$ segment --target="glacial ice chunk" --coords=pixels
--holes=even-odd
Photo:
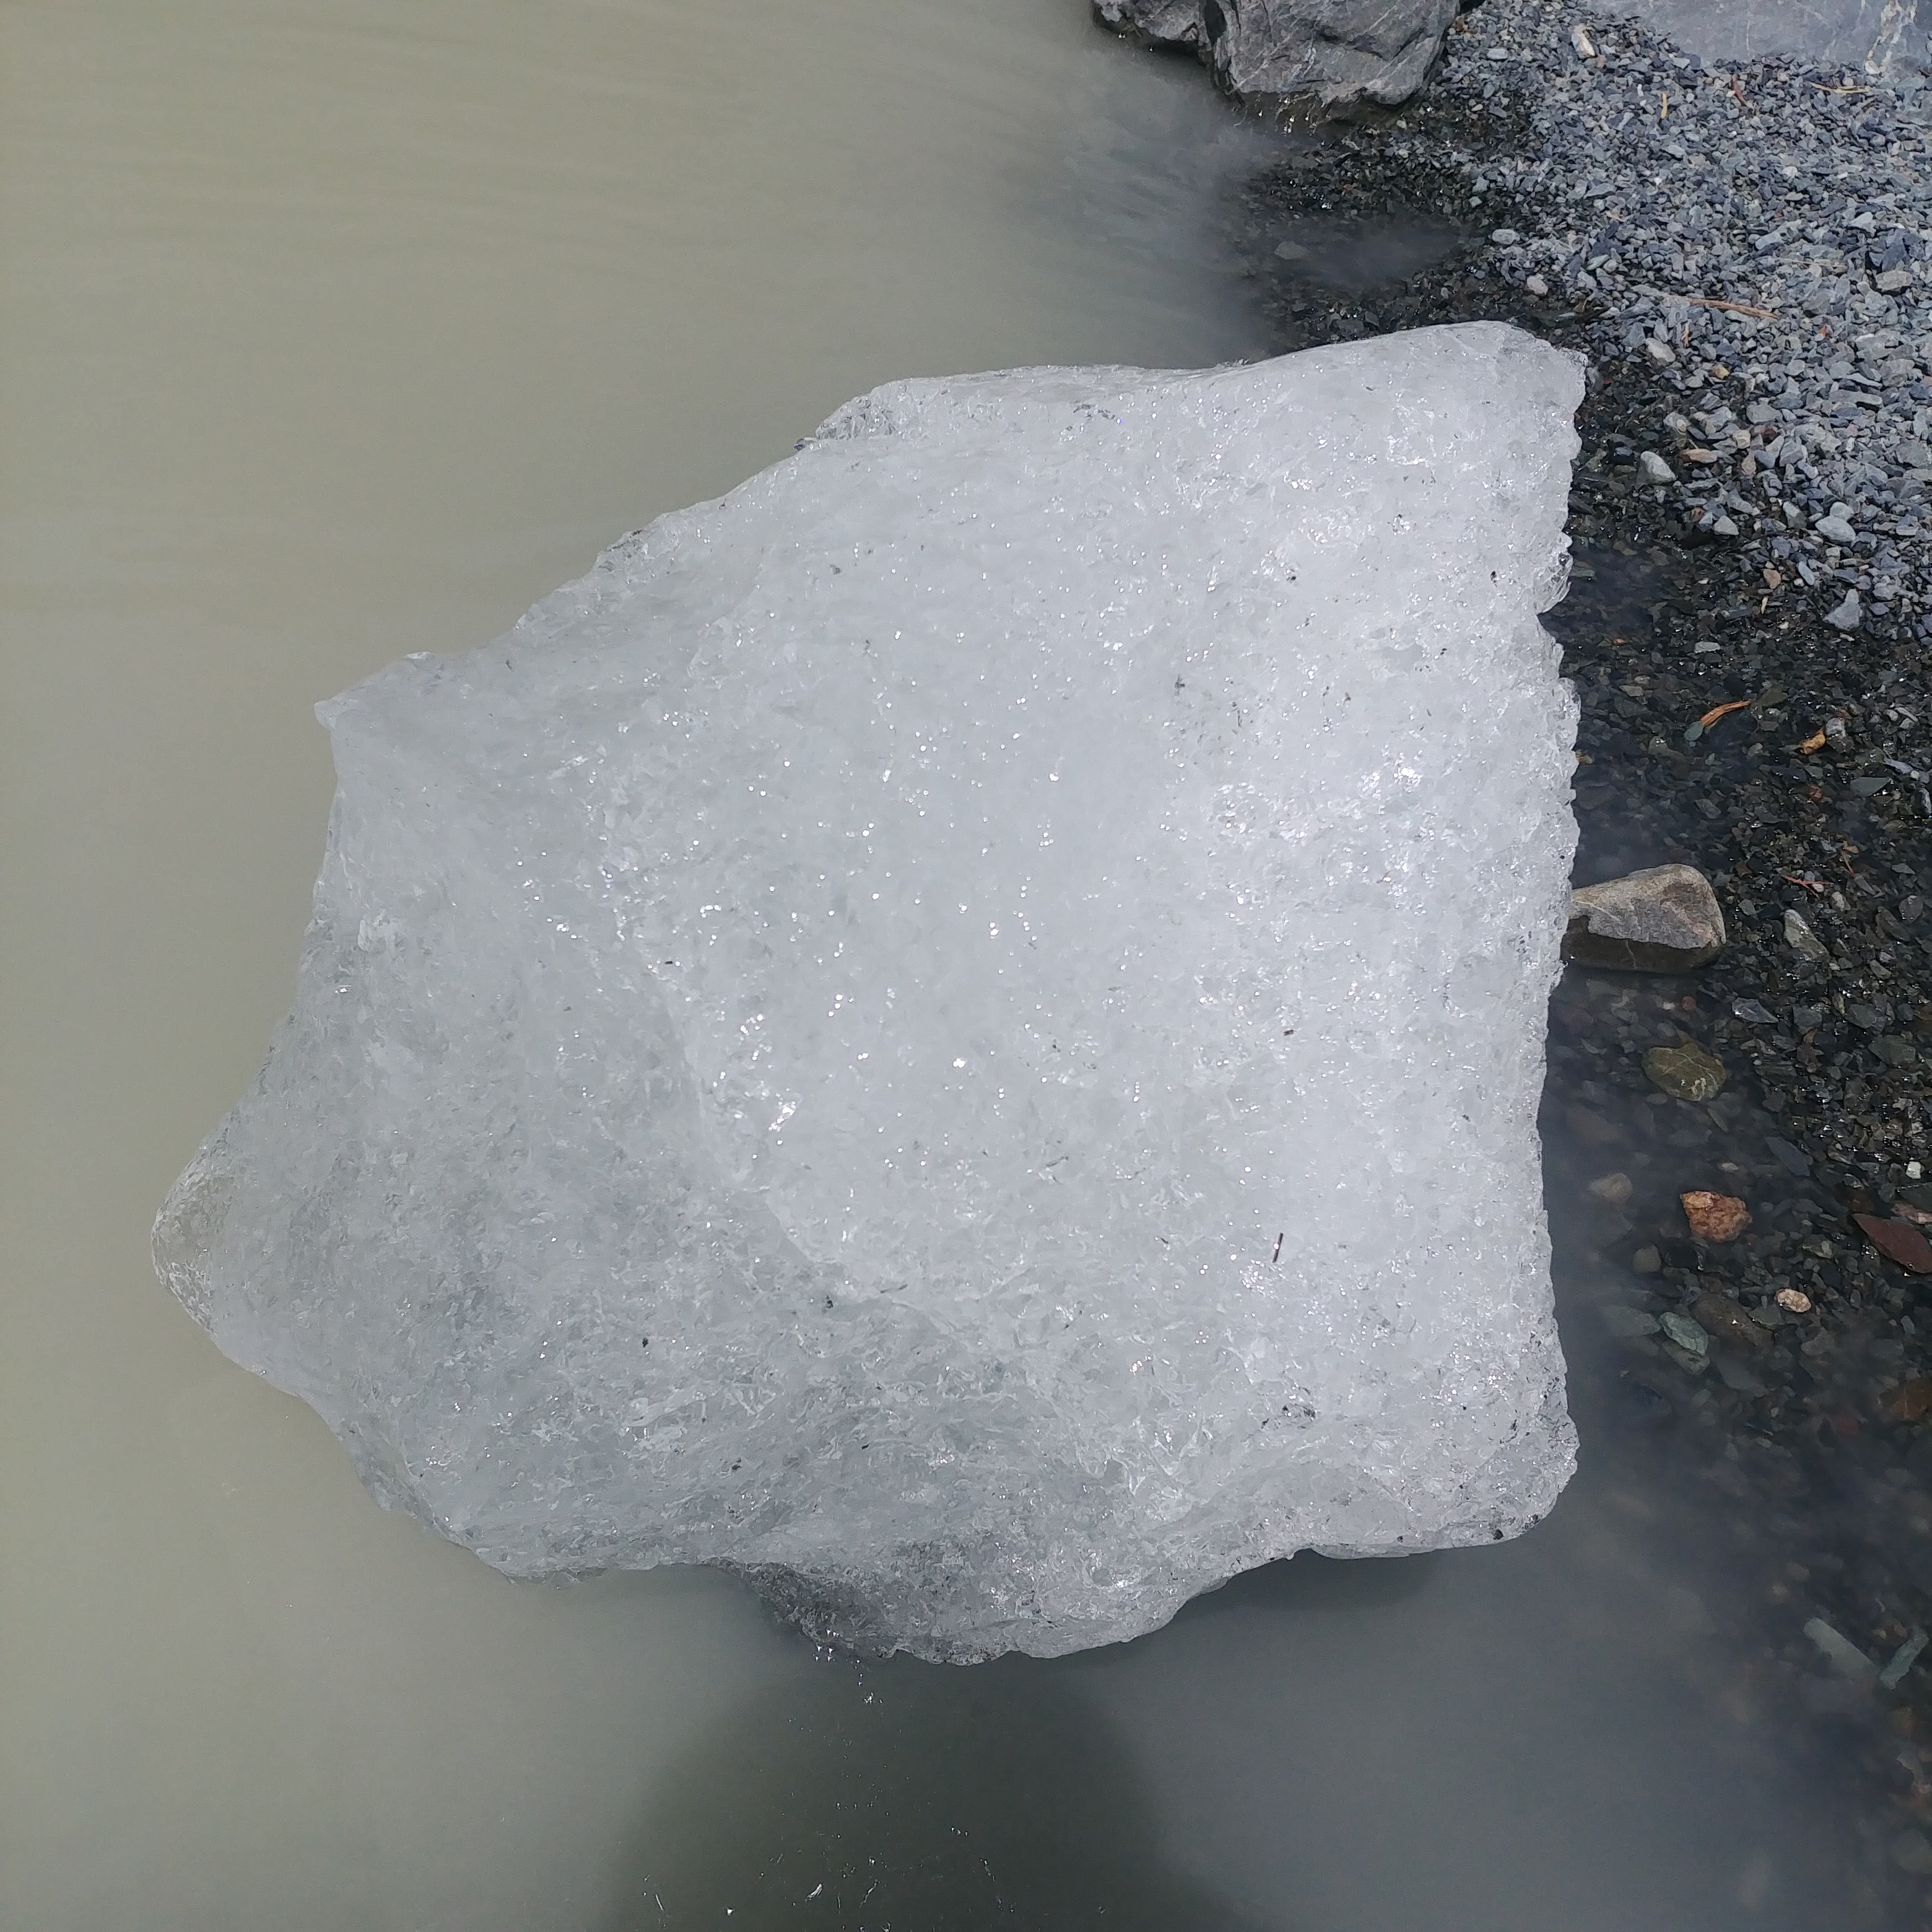
[[[1534,1130],[1545,1013],[1568,902],[1574,704],[1537,614],[1560,596],[1579,359],[1484,322],[1198,373],[1052,368],[892,384],[843,408],[792,457],[730,494],[630,536],[486,649],[404,660],[324,706],[340,780],[293,1009],[259,1078],[176,1184],[157,1225],[158,1266],[224,1350],[319,1410],[374,1493],[514,1575],[708,1562],[741,1571],[821,1640],[947,1659],[1063,1652],[1148,1630],[1190,1595],[1286,1552],[1384,1555],[1509,1537],[1546,1511],[1572,1468]]]

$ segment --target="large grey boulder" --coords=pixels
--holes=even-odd
[[[1392,107],[1412,98],[1421,86],[1459,10],[1458,0],[1094,0],[1094,12],[1102,23],[1155,46],[1192,47],[1200,55],[1223,91],[1246,103],[1266,106],[1293,104],[1333,112],[1364,103]]]
[[[1721,910],[1709,881],[1692,866],[1674,864],[1642,870],[1574,892],[1563,957],[1582,965],[1672,974],[1693,970],[1717,956],[1727,938]]]

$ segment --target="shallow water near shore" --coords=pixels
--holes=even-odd
[[[1253,164],[1263,137],[1219,110],[1190,65],[1133,53],[1052,0],[790,9],[764,5],[420,8],[188,7],[160,26],[86,7],[16,11],[4,92],[6,596],[13,620],[8,1264],[0,1920],[44,1928],[487,1928],[1136,1924],[1171,1928],[1779,1928],[1844,1920],[1821,1771],[1772,1748],[1724,1659],[1744,1641],[1716,1508],[1666,1526],[1647,1498],[1642,1415],[1580,1392],[1583,1470],[1551,1521],[1509,1547],[1382,1564],[1295,1561],[1239,1580],[1141,1643],[1072,1659],[957,1671],[817,1657],[738,1588],[704,1573],[605,1578],[568,1590],[514,1586],[370,1503],[316,1418],[220,1359],[152,1277],[146,1228],[165,1186],[251,1075],[289,992],[330,785],[311,704],[398,654],[487,638],[620,532],[772,460],[845,397],[896,375],[1048,360],[1207,363],[1264,347],[1211,219],[1218,181]],[[1562,1244],[1567,1340],[1582,1372],[1603,1352],[1580,1297],[1592,1262]]]

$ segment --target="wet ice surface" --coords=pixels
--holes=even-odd
[[[1573,706],[1536,614],[1556,596],[1578,364],[1518,331],[1477,323],[1205,373],[1046,370],[891,386],[847,407],[794,457],[716,503],[661,519],[484,650],[398,664],[328,705],[340,782],[297,1004],[263,1073],[170,1198],[156,1250],[182,1298],[230,1353],[314,1404],[376,1492],[515,1575],[713,1561],[744,1570],[818,1634],[862,1648],[968,1660],[1012,1648],[1047,1655],[1137,1635],[1230,1574],[1304,1547],[1358,1556],[1502,1540],[1546,1511],[1572,1465],[1536,1186],[1543,1006],[1567,903]]]

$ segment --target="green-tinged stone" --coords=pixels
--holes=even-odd
[[[1681,1348],[1694,1356],[1701,1357],[1707,1353],[1710,1342],[1708,1334],[1696,1322],[1679,1313],[1670,1312],[1660,1316],[1659,1324],[1664,1333]]]
[[[1675,1047],[1657,1047],[1647,1051],[1642,1059],[1644,1071],[1654,1084],[1666,1094],[1684,1100],[1701,1102],[1712,1100],[1724,1087],[1729,1075],[1721,1062],[1693,1042]]]

